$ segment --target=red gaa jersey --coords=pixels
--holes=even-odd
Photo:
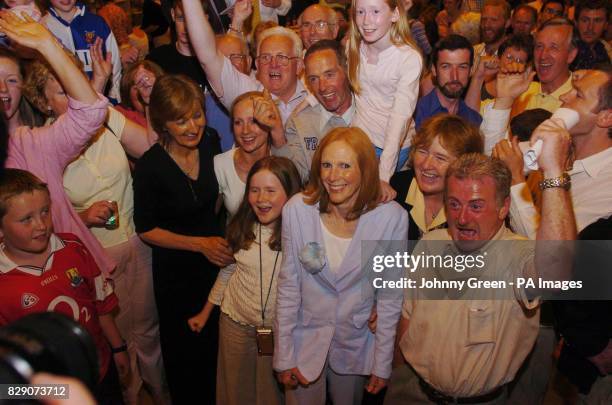
[[[74,234],[52,234],[50,240],[51,254],[43,268],[31,266],[18,266],[5,255],[3,244],[0,253],[0,325],[5,325],[31,313],[50,311],[63,313],[83,325],[91,335],[97,347],[100,367],[100,380],[104,377],[108,369],[111,356],[110,347],[102,331],[98,316],[112,311],[117,306],[117,298],[113,292],[111,281],[104,278],[84,244]]]

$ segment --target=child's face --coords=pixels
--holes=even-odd
[[[252,176],[248,192],[248,201],[256,215],[259,221],[263,225],[272,225],[281,215],[283,207],[288,199],[283,187],[276,175],[265,169],[258,172]]]
[[[24,256],[41,254],[47,250],[49,243],[50,236],[53,231],[50,208],[50,199],[47,192],[36,190],[32,193],[22,193],[10,199],[7,203],[7,211],[1,222],[0,235],[3,239],[7,252],[14,256]]]
[[[71,12],[75,8],[76,0],[50,0],[50,2],[53,8],[60,12],[67,13]]]
[[[356,0],[355,22],[364,41],[368,44],[373,44],[388,36],[389,31],[394,23],[398,21],[399,17],[399,12],[397,8],[391,9],[385,0]]]

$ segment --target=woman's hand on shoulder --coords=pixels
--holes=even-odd
[[[220,237],[199,237],[197,240],[197,250],[205,256],[212,263],[220,267],[224,267],[234,262],[233,254],[226,240]]]
[[[388,182],[381,180],[380,181],[381,190],[380,199],[380,203],[386,203],[391,201],[395,199],[397,193],[391,186]]]

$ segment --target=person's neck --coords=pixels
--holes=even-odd
[[[488,55],[492,55],[496,54],[497,51],[502,42],[505,40],[505,36],[503,36],[497,41],[492,43],[486,44],[485,42],[485,53]]]
[[[76,5],[70,11],[66,12],[54,8],[54,11],[64,20],[69,23],[73,20],[75,15],[77,11],[77,9]]]
[[[17,110],[14,115],[7,120],[8,124],[8,132],[9,136],[15,133],[16,129],[21,126],[23,126],[20,115],[19,111]]]
[[[338,116],[342,116],[346,111],[348,111],[352,104],[352,99],[353,97],[351,92],[349,92],[349,96],[348,96],[346,101],[335,111],[332,113]]]
[[[424,194],[425,211],[428,211],[427,208],[430,208],[430,212],[434,215],[438,213],[443,206],[443,193],[437,193],[435,194]]]
[[[440,91],[438,87],[436,87],[435,90],[439,101],[442,106],[447,110],[449,114],[457,114],[460,102],[460,98],[448,98]]]
[[[390,30],[384,36],[377,41],[373,43],[366,44],[367,55],[368,59],[373,58],[377,58],[379,54],[393,45],[390,35]]]
[[[193,56],[193,51],[191,45],[192,44],[186,44],[180,41],[176,41],[175,46],[178,53],[184,56],[190,57]]]
[[[180,145],[175,142],[171,142],[166,148],[167,152],[172,156],[176,158],[181,159],[187,160],[189,157],[198,152],[198,148],[188,148]]]
[[[297,86],[297,80],[299,80],[296,75],[296,79],[295,81],[286,91],[281,94],[277,94],[271,93],[273,94],[279,99],[286,104],[287,103],[292,99],[296,92]]]
[[[554,92],[559,88],[568,80],[570,76],[570,73],[569,68],[566,72],[550,82],[546,83],[541,83],[541,88],[544,93],[549,94],[553,93]]]
[[[241,159],[249,168],[253,166],[257,161],[270,155],[270,148],[268,144],[267,144],[251,152],[245,152],[242,148],[238,148],[237,151]]]
[[[572,136],[575,150],[575,160],[581,160],[587,158],[612,147],[612,140],[608,135],[608,128],[600,128],[598,127],[589,134],[579,135]]]
[[[4,247],[4,252],[9,259],[19,266],[33,266],[41,268],[45,265],[49,256],[51,247],[49,242],[46,249],[40,253],[33,253],[21,251],[17,249],[14,249],[6,245]]]
[[[335,220],[340,223],[348,223],[353,221],[347,219],[351,210],[348,203],[339,205],[333,204],[328,204],[329,210],[328,215]]]

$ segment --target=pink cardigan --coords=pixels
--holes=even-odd
[[[78,156],[93,136],[103,124],[107,116],[108,100],[101,95],[99,100],[90,105],[69,98],[69,110],[50,125],[38,128],[20,127],[9,137],[8,156],[5,167],[22,169],[29,171],[47,183],[52,201],[51,209],[54,228],[54,232],[73,233],[81,239],[92,254],[101,270],[107,274],[113,271],[116,265],[111,258],[106,255],[104,249],[82,221],[74,209],[63,187],[63,173],[67,165]]]

